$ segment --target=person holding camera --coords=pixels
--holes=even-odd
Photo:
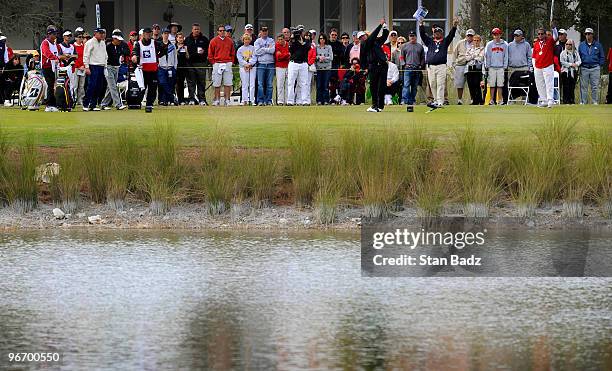
[[[303,33],[300,29],[293,31],[289,46],[290,60],[288,67],[288,85],[287,106],[308,104],[309,77],[308,64],[308,55],[311,48],[311,44],[310,40],[304,40]],[[296,82],[299,87],[299,96],[296,96]]]
[[[389,33],[384,17],[378,25],[368,37],[362,47],[365,51],[369,65],[368,71],[370,80],[370,86],[372,98],[372,105],[366,112],[381,112],[384,108],[384,98],[387,86],[386,87],[388,67],[388,59],[386,54],[383,49],[383,45],[386,41]]]

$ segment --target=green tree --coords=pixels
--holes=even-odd
[[[44,30],[49,24],[54,24],[61,27],[61,13],[54,7],[53,2],[48,2],[25,0],[0,0],[0,30],[6,33],[9,32],[26,36],[31,35],[38,31]]]

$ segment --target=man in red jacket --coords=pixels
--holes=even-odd
[[[552,34],[548,37],[544,28],[537,29],[537,39],[534,44],[532,57],[535,62],[534,74],[535,74],[536,85],[539,96],[539,106],[551,108],[554,104],[554,56],[555,44],[558,37],[557,29],[553,26],[551,21]]]
[[[275,49],[275,63],[276,75],[277,97],[277,105],[285,105],[287,100],[286,92],[287,82],[287,71],[290,58],[289,45],[283,33],[282,33],[277,36],[277,39]]]
[[[47,84],[47,102],[45,112],[55,112],[59,110],[56,107],[56,102],[54,93],[55,77],[55,71],[60,58],[59,59],[59,54],[57,42],[57,35],[58,31],[56,27],[52,25],[49,25],[46,32],[47,36],[41,43],[41,58],[43,75]]]
[[[235,47],[232,39],[226,36],[226,30],[224,25],[219,25],[217,29],[217,36],[210,41],[208,52],[208,60],[213,65],[212,76],[214,91],[214,98],[213,105],[216,106],[220,105],[220,97],[221,85],[224,85],[224,100],[223,105],[228,105],[233,83],[232,65],[235,55]]]

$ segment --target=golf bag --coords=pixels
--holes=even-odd
[[[39,107],[43,99],[46,99],[47,88],[47,84],[42,73],[36,70],[27,71],[26,77],[22,81],[19,93],[19,105],[22,109],[37,110]]]
[[[61,111],[71,111],[75,104],[74,96],[68,70],[73,66],[70,65],[66,66],[57,66],[56,79],[55,84],[54,91],[57,107]]]
[[[144,94],[145,90],[141,88],[141,86],[137,78],[135,70],[130,70],[128,77],[128,85],[126,94],[126,98],[128,109],[140,109],[144,98]]]

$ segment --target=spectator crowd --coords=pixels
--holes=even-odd
[[[303,25],[287,28],[272,36],[265,25],[256,31],[250,23],[236,36],[230,24],[216,27],[216,35],[210,39],[202,33],[201,26],[195,22],[187,33],[178,22],[162,28],[158,23],[126,35],[119,28],[110,32],[98,27],[90,34],[81,27],[74,30],[61,30],[50,24],[39,49],[26,56],[25,62],[8,47],[6,37],[0,33],[0,105],[13,106],[13,99],[28,71],[38,70],[47,82],[46,111],[57,111],[54,90],[58,66],[69,66],[68,73],[75,104],[85,111],[95,111],[127,108],[125,101],[126,85],[132,75],[137,75],[144,94],[145,111],[151,112],[155,103],[161,106],[178,105],[208,105],[206,91],[212,84],[213,106],[224,106],[234,103],[244,105],[287,105],[356,105],[364,104],[369,93],[372,103],[369,112],[380,112],[389,104],[415,105],[419,89],[427,99],[427,105],[435,109],[449,103],[447,79],[451,81],[457,93],[456,105],[506,104],[522,92],[526,100],[543,107],[551,107],[555,104],[597,104],[599,100],[600,76],[606,61],[603,47],[595,38],[592,28],[584,29],[584,40],[579,42],[569,39],[565,29],[538,29],[535,40],[526,40],[524,30],[516,29],[510,42],[503,39],[501,28],[491,29],[489,42],[470,28],[456,44],[458,18],[447,33],[436,23],[427,29],[420,19],[417,28],[404,36],[388,28],[384,18],[372,32],[356,31],[349,34],[332,28],[328,34],[306,29]],[[612,50],[607,51],[608,71],[612,71]],[[575,102],[574,94],[578,83],[580,102]],[[531,87],[531,91],[524,89],[514,90],[516,86]],[[608,85],[607,104],[612,99]],[[310,96],[314,86],[315,98]]]

